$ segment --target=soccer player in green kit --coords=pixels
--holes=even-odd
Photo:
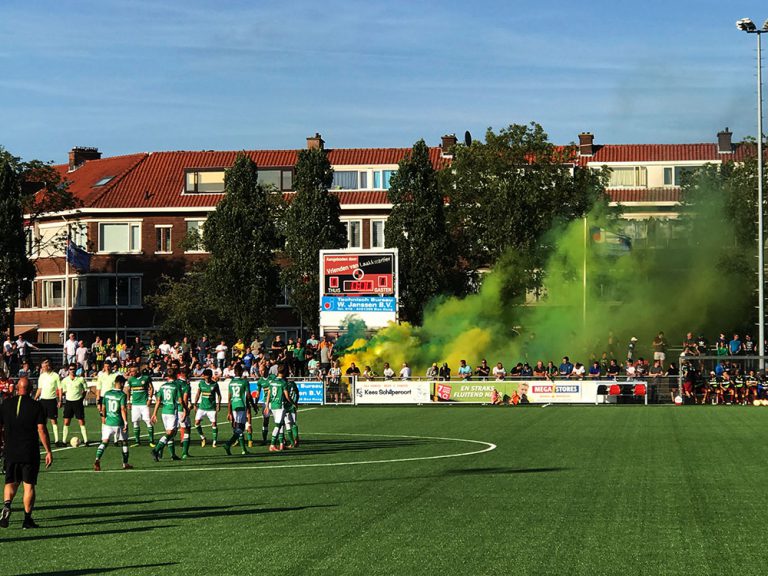
[[[102,417],[102,427],[101,442],[98,447],[93,467],[95,471],[101,471],[100,461],[106,447],[109,443],[110,437],[114,437],[114,442],[121,445],[123,462],[122,468],[126,470],[133,469],[128,462],[129,455],[127,439],[128,422],[127,417],[127,397],[123,389],[125,382],[125,377],[119,374],[115,377],[113,389],[103,394],[102,399],[103,410]]]
[[[185,417],[179,419],[180,437],[182,448],[182,459],[186,459],[189,455],[189,448],[191,440],[191,420],[190,416],[191,408],[191,386],[189,380],[188,371],[186,368],[182,368],[179,373],[178,381],[182,396],[182,404],[189,408],[186,412]]]
[[[244,433],[246,423],[251,421],[251,414],[250,407],[252,400],[251,400],[249,383],[247,379],[240,377],[235,377],[230,380],[229,385],[228,420],[232,423],[233,431],[233,435],[230,440],[224,443],[223,446],[227,454],[231,456],[231,447],[235,442],[239,442],[243,455],[248,454],[245,443]],[[239,364],[235,366],[235,374],[242,374],[242,369]]]
[[[291,402],[285,406],[284,418],[286,423],[286,435],[289,443],[287,446],[294,448],[299,447],[299,431],[297,423],[297,409],[300,393],[297,385],[295,381],[289,381],[287,384],[287,392]]]
[[[154,448],[154,427],[151,420],[150,413],[150,407],[154,391],[149,375],[146,372],[139,376],[139,366],[133,366],[130,370],[130,376],[127,381],[130,393],[128,401],[131,408],[131,421],[133,426],[134,440],[134,446],[140,446],[140,423],[143,419],[147,428],[150,446]]]
[[[211,424],[213,437],[213,448],[217,447],[218,435],[217,419],[221,397],[218,383],[212,379],[213,374],[211,369],[205,369],[203,372],[203,379],[199,382],[194,402],[197,407],[195,418],[195,426],[201,438],[201,447],[205,447],[207,443],[202,427],[202,422],[203,418],[207,418]]]
[[[263,404],[262,411],[262,445],[266,445],[269,432],[269,428],[270,414],[266,402],[266,397],[271,381],[274,380],[274,376],[265,374],[259,378],[258,383],[260,394],[260,398]]]
[[[284,450],[284,437],[281,432],[285,424],[284,417],[284,407],[292,403],[287,388],[287,383],[284,379],[285,369],[280,367],[277,377],[270,384],[265,401],[265,409],[272,413],[274,422],[274,427],[269,452]],[[286,424],[290,427],[290,422]]]
[[[166,381],[160,388],[156,396],[157,400],[151,422],[156,423],[158,410],[162,407],[162,416],[163,426],[166,433],[161,437],[156,446],[152,451],[152,455],[155,461],[159,461],[166,445],[168,445],[173,460],[180,460],[175,451],[174,437],[177,431],[179,422],[179,407],[181,407],[182,419],[186,416],[188,408],[183,402],[182,392],[174,369],[170,368],[166,371]]]
[[[83,377],[76,375],[77,371],[77,364],[70,364],[68,368],[68,375],[61,380],[61,387],[65,396],[63,434],[62,438],[63,444],[67,443],[71,419],[74,417],[78,420],[85,447],[89,445],[85,421],[85,417],[83,399],[87,391],[87,386]]]

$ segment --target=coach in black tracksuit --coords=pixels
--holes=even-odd
[[[47,468],[52,464],[52,455],[46,425],[45,413],[41,404],[30,397],[31,385],[26,378],[20,378],[17,384],[17,396],[6,399],[0,407],[0,425],[5,435],[5,461],[6,475],[4,493],[4,504],[0,514],[0,527],[8,528],[12,502],[21,482],[24,486],[24,505],[25,513],[22,528],[26,529],[38,527],[31,517],[35,501],[35,487],[40,466],[39,441],[43,444],[46,452],[45,461]]]

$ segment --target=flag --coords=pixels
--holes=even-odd
[[[66,253],[66,258],[69,263],[81,272],[89,272],[91,259],[91,254],[81,248],[69,240],[67,240]]]
[[[630,251],[632,242],[630,237],[623,235],[614,233],[599,227],[593,227],[590,229],[592,242],[596,244],[603,244],[605,249],[613,253],[621,253]]]

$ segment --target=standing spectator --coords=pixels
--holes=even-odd
[[[224,340],[221,340],[219,345],[216,346],[215,350],[216,354],[216,358],[217,368],[223,371],[225,367],[226,363],[228,348],[226,345]]]
[[[35,346],[33,345],[24,338],[23,335],[18,335],[16,342],[16,349],[18,356],[19,363],[22,364],[26,361],[32,367],[31,350],[40,350]]]
[[[142,351],[142,346],[140,337],[136,336],[130,350],[130,355],[133,361],[139,364],[141,363]]]
[[[103,365],[104,361],[106,357],[106,350],[100,337],[97,335],[94,341],[91,346],[91,356],[95,361],[95,369],[100,370]]]
[[[285,344],[282,340],[281,335],[277,334],[273,340],[271,346],[271,352],[274,358],[279,359],[284,357],[285,348]],[[322,358],[321,361],[322,364]]]
[[[85,345],[83,340],[78,341],[78,346],[75,353],[75,362],[82,370],[84,375],[87,373],[89,368],[88,363],[88,349]]]
[[[238,338],[236,342],[232,348],[232,356],[233,360],[241,360],[245,353],[246,347],[242,338]]]
[[[465,360],[460,360],[460,365],[458,369],[458,374],[462,379],[462,380],[466,381],[471,379],[472,372],[472,368],[467,364]]]
[[[171,346],[166,339],[163,339],[161,343],[158,347],[159,350],[161,355],[165,358],[167,358],[171,353],[172,348]]]
[[[395,373],[388,362],[384,362],[383,376],[385,380],[392,380],[394,377]]]
[[[295,375],[301,377],[305,376],[306,368],[306,349],[304,344],[301,338],[297,338],[294,351],[294,357]]]
[[[628,345],[626,357],[628,362],[633,362],[636,348],[636,344],[638,339],[634,336],[630,338]]]
[[[338,403],[340,398],[341,388],[341,370],[338,361],[334,360],[328,372],[328,379],[327,388],[333,398],[333,402]]]
[[[191,345],[187,336],[184,336],[180,345],[181,360],[185,364],[189,365],[192,360],[192,356]]]
[[[307,350],[316,351],[319,344],[319,341],[318,341],[314,332],[312,332],[306,342],[306,344]]]
[[[206,335],[204,335],[197,341],[196,348],[198,360],[200,364],[204,365],[209,352],[211,346]]]
[[[491,372],[491,368],[488,365],[486,359],[482,359],[481,364],[475,369],[475,373],[480,379],[485,380],[488,378]]]
[[[698,351],[698,355],[707,355],[709,348],[708,340],[706,338],[703,334],[700,334],[696,341],[696,347]]]
[[[363,375],[362,375],[364,379],[369,381],[376,377],[375,373],[370,366],[365,366],[365,370],[363,371]]]
[[[586,373],[586,370],[583,364],[576,362],[572,371],[568,377],[578,379],[583,379]]]
[[[682,356],[690,356],[699,355],[698,342],[694,338],[692,332],[688,332],[682,344]]]
[[[733,356],[741,355],[743,352],[743,346],[738,334],[734,332],[732,340],[728,343],[728,350],[730,355]]]
[[[67,365],[76,362],[76,352],[78,345],[76,338],[74,333],[70,333],[68,338],[65,342],[63,347],[64,351],[65,361]]]
[[[444,362],[440,368],[438,374],[438,378],[442,381],[449,381],[451,378],[451,370],[447,363],[448,362]]]
[[[564,356],[558,370],[558,374],[562,377],[569,377],[573,371],[574,365],[570,361],[568,356]]]
[[[7,335],[3,345],[3,353],[4,359],[9,371],[13,370],[14,367],[13,362],[15,347],[10,335]]]
[[[653,340],[652,345],[654,352],[654,361],[658,360],[663,364],[666,358],[667,342],[663,332],[661,330]]]
[[[401,380],[409,380],[411,377],[411,370],[407,363],[403,362],[399,375]]]
[[[46,452],[45,459],[46,468],[50,467],[53,461],[45,420],[45,414],[42,406],[30,398],[31,386],[27,378],[21,378],[17,384],[18,400],[5,402],[0,407],[0,427],[5,439],[5,463],[6,475],[4,491],[4,503],[0,516],[0,527],[8,528],[11,512],[11,505],[20,484],[24,485],[24,519],[22,525],[22,529],[31,529],[40,527],[31,519],[35,500],[35,488],[39,471],[40,459],[39,442]]]
[[[536,364],[533,369],[532,373],[533,377],[538,378],[545,378],[547,375],[547,369],[542,360],[538,360]],[[501,367],[501,361],[496,365]]]
[[[755,343],[752,339],[751,335],[746,334],[742,343],[743,351],[744,355],[754,355],[756,352],[756,348]]]
[[[319,358],[321,370],[326,373],[330,368],[331,362],[333,358],[333,343],[331,340],[330,335],[326,334],[322,342],[318,346],[320,358]]]
[[[431,380],[435,380],[438,378],[438,374],[439,370],[437,364],[438,363],[433,363],[427,370],[425,374],[426,378]]]

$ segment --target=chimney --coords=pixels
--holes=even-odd
[[[718,132],[717,136],[718,140],[718,154],[729,154],[733,153],[732,137],[732,133],[726,126],[725,130]]]
[[[320,150],[324,149],[324,141],[319,133],[315,133],[315,135],[307,138],[307,149],[311,150],[316,149],[320,149]]]
[[[593,156],[594,152],[594,135],[590,132],[583,132],[578,135],[579,139],[579,156]]]
[[[97,160],[101,158],[101,154],[97,147],[73,147],[69,153],[69,170],[70,172],[75,170],[87,161],[92,160]]]
[[[458,141],[456,135],[452,133],[441,136],[441,147],[443,156],[453,156],[453,151]]]

